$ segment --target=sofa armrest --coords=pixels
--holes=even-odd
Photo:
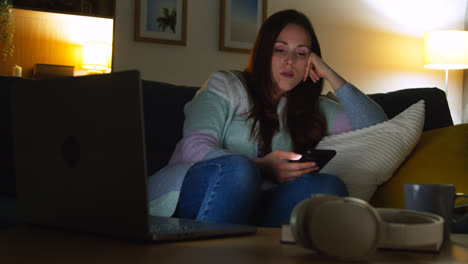
[[[420,140],[411,153],[389,181],[383,184],[378,188],[371,201],[371,204],[377,207],[404,208],[404,204],[403,185],[407,183],[448,184],[452,184],[456,186],[457,192],[461,192],[468,193],[468,182],[466,178],[468,174],[468,124],[461,124],[453,126],[423,132],[421,136]]]
[[[12,126],[10,95],[11,91],[17,83],[29,80],[16,77],[8,77],[0,76],[0,125],[0,197],[3,196],[16,197],[16,180],[14,174],[13,143]]]

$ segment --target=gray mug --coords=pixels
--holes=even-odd
[[[452,231],[453,225],[466,221],[468,218],[468,212],[463,214],[457,219],[453,219],[454,210],[459,210],[468,207],[468,204],[460,205],[456,207],[454,205],[456,199],[462,197],[468,198],[468,195],[456,192],[455,186],[450,184],[404,184],[404,201],[406,209],[422,211],[436,214],[442,216],[445,222],[444,231],[444,238],[446,239],[450,237]]]

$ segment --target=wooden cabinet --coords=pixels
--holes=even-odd
[[[17,8],[34,10],[43,11],[65,13],[72,14],[94,16],[112,18],[114,17],[115,0],[13,0],[13,6]]]

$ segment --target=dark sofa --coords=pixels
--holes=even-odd
[[[168,161],[175,145],[182,135],[182,127],[184,118],[183,107],[194,95],[196,91],[199,87],[193,87],[181,86],[165,83],[150,81],[143,81],[142,85],[144,97],[144,110],[147,140],[148,161],[152,161],[148,164],[150,174],[165,165]],[[411,89],[400,90],[388,93],[369,94],[369,96],[379,104],[390,118],[395,116],[419,100],[424,99],[426,103],[426,114],[424,130],[429,130],[453,125],[445,94],[442,90],[435,88],[417,88]],[[159,124],[165,124],[165,129],[163,130],[158,127]]]
[[[180,86],[166,83],[142,80],[144,104],[144,117],[147,142],[148,172],[152,174],[167,163],[175,145],[181,137],[184,117],[183,106],[192,98],[199,87]],[[11,129],[10,92],[20,82],[34,81],[13,77],[0,77],[0,134],[0,224],[5,225],[14,220],[15,182],[12,137]],[[388,93],[372,94],[368,95],[377,102],[391,118],[422,98],[426,103],[426,114],[424,129],[426,131],[453,126],[452,120],[444,92],[436,88],[416,88],[414,89],[404,89]],[[164,128],[159,126],[164,123]]]

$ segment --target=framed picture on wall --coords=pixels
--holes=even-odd
[[[220,50],[227,51],[249,53],[255,41],[256,35],[267,15],[267,0],[221,0],[220,21]]]
[[[178,45],[186,45],[187,12],[187,0],[135,0],[135,24],[134,39],[137,41],[153,42],[158,43]]]

